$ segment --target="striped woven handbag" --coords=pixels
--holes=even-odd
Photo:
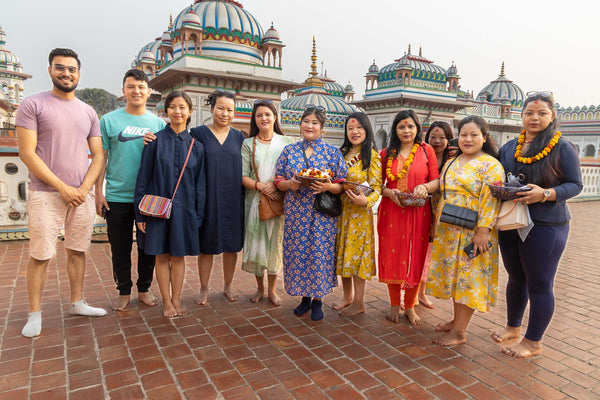
[[[143,196],[138,206],[138,208],[141,214],[147,216],[169,220],[172,208],[172,203],[187,164],[195,139],[192,139],[188,152],[177,182],[173,195],[171,199],[155,195],[147,194]]]

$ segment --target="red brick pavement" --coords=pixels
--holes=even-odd
[[[68,315],[69,288],[64,266],[65,258],[60,244],[58,260],[60,273],[52,261],[44,295],[42,336],[33,340],[21,337],[20,332],[27,317],[26,271],[28,242],[0,243],[0,286],[5,296],[0,299],[0,399],[162,399],[354,399],[444,399],[483,398],[487,400],[506,398],[523,399],[600,398],[600,289],[599,254],[600,202],[571,204],[574,221],[567,251],[563,257],[556,281],[556,313],[545,339],[545,355],[529,360],[506,357],[489,337],[489,330],[504,323],[505,305],[502,288],[497,308],[487,314],[476,314],[469,328],[468,344],[449,348],[432,345],[433,324],[451,316],[451,302],[435,300],[436,310],[418,309],[425,323],[416,329],[403,321],[395,325],[384,319],[388,301],[386,287],[374,281],[367,285],[367,314],[349,318],[342,317],[326,306],[324,322],[312,322],[309,317],[297,318],[290,313],[298,299],[283,295],[283,307],[275,308],[266,301],[254,305],[246,298],[254,291],[254,278],[239,270],[234,285],[242,297],[238,303],[228,303],[218,291],[222,284],[220,267],[215,268],[209,307],[197,307],[192,301],[199,286],[193,257],[188,260],[183,300],[191,311],[190,315],[170,320],[162,317],[160,308],[149,308],[134,301],[129,310],[94,319]],[[116,293],[112,279],[108,244],[94,243],[88,259],[85,292],[89,304],[109,308],[109,301]],[[324,300],[329,305],[340,293],[339,288]],[[506,273],[501,270],[501,288],[506,283]]]

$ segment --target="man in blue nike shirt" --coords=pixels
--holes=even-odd
[[[157,132],[165,128],[165,122],[146,109],[146,103],[151,91],[148,84],[148,77],[142,70],[132,69],[125,73],[122,92],[127,102],[126,107],[107,114],[100,119],[100,127],[106,165],[95,184],[96,198],[96,212],[106,218],[107,230],[112,254],[113,274],[119,295],[112,308],[118,311],[124,310],[129,304],[133,284],[131,279],[133,228],[135,223],[134,202],[134,191],[142,154],[144,133]],[[137,288],[139,301],[149,306],[156,306],[159,302],[150,290],[154,268],[154,256],[147,255],[139,245],[143,243],[142,232],[136,232],[138,247],[138,260],[137,265],[138,273]],[[106,179],[106,195],[102,194],[104,179]]]

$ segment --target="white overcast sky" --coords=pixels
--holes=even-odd
[[[350,80],[357,93],[355,99],[361,99],[365,84],[364,75],[374,58],[380,68],[401,57],[410,43],[415,54],[422,45],[423,55],[446,69],[455,61],[460,75],[462,89],[477,92],[499,75],[501,63],[505,62],[505,74],[525,91],[549,90],[554,92],[558,102],[564,106],[600,105],[600,79],[598,74],[600,63],[600,6],[596,2],[580,0],[515,0],[493,1],[457,0],[451,1],[345,0],[241,0],[244,8],[256,17],[266,32],[272,20],[285,45],[283,53],[283,78],[299,82],[306,78],[309,71],[312,37],[316,35],[319,67],[322,60],[328,75],[344,86]],[[120,95],[122,76],[141,47],[163,33],[167,26],[170,12],[175,16],[194,0],[51,0],[14,0],[1,2],[0,24],[7,34],[7,47],[20,58],[25,72],[34,76],[25,83],[25,95],[49,89],[50,83],[47,73],[47,55],[53,47],[71,47],[79,53],[83,67],[79,88],[101,87]]]

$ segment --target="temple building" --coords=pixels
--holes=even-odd
[[[575,145],[579,152],[580,158],[590,161],[590,159],[600,159],[600,106],[562,107],[556,103],[557,111],[557,116],[559,120],[559,128],[565,137]]]
[[[282,94],[301,85],[282,79],[281,59],[284,45],[274,24],[265,33],[259,21],[238,2],[231,0],[196,0],[192,5],[182,10],[175,18],[170,20],[167,30],[140,50],[132,65],[146,72],[151,79],[150,86],[155,92],[149,104],[159,115],[164,114],[163,100],[172,90],[185,90],[192,99],[194,107],[191,124],[195,126],[210,123],[212,116],[204,101],[216,88],[236,92],[236,106],[233,127],[248,132],[254,100],[271,99],[279,110]]]
[[[24,81],[32,77],[30,75],[23,73],[23,68],[18,57],[5,46],[6,40],[6,34],[0,26],[0,128],[14,128],[14,119],[16,114],[16,110],[23,99]]]
[[[522,90],[505,76],[503,63],[499,76],[479,92],[475,99],[472,92],[461,90],[459,70],[453,61],[447,70],[423,56],[421,47],[417,55],[413,54],[409,45],[406,54],[380,69],[374,61],[365,74],[366,85],[364,99],[351,103],[363,109],[370,119],[374,129],[377,148],[386,147],[389,136],[389,130],[395,115],[401,110],[412,109],[417,113],[424,130],[434,121],[444,121],[457,128],[459,121],[467,115],[480,115],[490,123],[491,135],[500,145],[514,137],[521,129],[521,112],[524,95]]]
[[[288,91],[286,99],[281,102],[281,126],[285,135],[300,137],[300,119],[307,106],[323,107],[327,117],[322,139],[331,144],[339,146],[343,143],[344,133],[344,123],[347,116],[353,112],[358,111],[356,107],[348,103],[354,96],[353,86],[349,84],[344,87],[325,74],[318,75],[317,68],[316,42],[314,36],[311,60],[311,69],[308,77],[301,88]]]

